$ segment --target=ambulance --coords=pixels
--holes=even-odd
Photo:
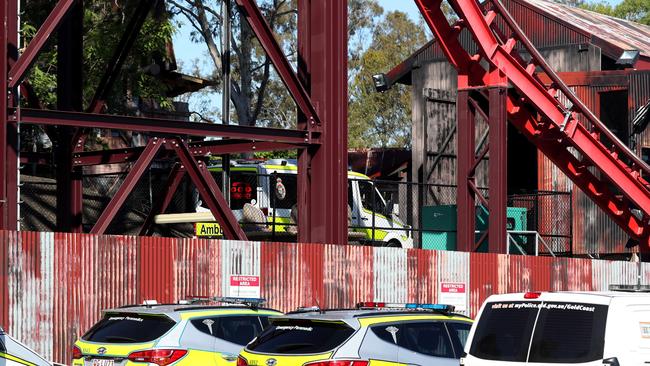
[[[248,204],[258,208],[264,216],[262,220],[270,224],[271,229],[280,232],[295,230],[296,224],[294,219],[297,215],[297,161],[290,159],[275,159],[262,162],[244,162],[232,163],[229,171],[230,191],[230,205],[235,215],[240,222],[252,221],[246,215],[244,208]],[[413,248],[413,240],[410,226],[404,224],[400,219],[398,205],[386,201],[371,179],[365,175],[348,170],[348,222],[350,230],[350,237],[356,237],[359,241],[380,246]],[[220,163],[208,168],[222,189],[223,170]],[[208,207],[199,207],[196,211],[205,211]],[[250,228],[244,226],[245,231]]]

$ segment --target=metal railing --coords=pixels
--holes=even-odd
[[[510,230],[506,232],[508,241],[507,250],[506,254],[511,254],[511,244],[515,247],[520,254],[525,255],[530,255],[524,248],[522,244],[518,242],[515,238],[516,235],[522,235],[526,236],[531,235],[534,237],[534,255],[539,257],[540,253],[539,248],[540,241],[546,249],[546,253],[552,257],[556,257],[555,253],[553,252],[551,248],[544,239],[537,231],[519,230]]]

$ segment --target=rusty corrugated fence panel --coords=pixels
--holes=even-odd
[[[436,251],[425,250],[409,249],[407,253],[408,276],[407,277],[408,284],[407,297],[408,302],[422,303],[433,302],[437,302],[438,272],[437,260],[438,255]]]
[[[406,251],[395,248],[378,247],[374,249],[373,257],[374,261],[374,300],[381,302],[405,302],[407,298],[406,294],[407,288],[407,277],[408,273],[406,264],[407,260]]]
[[[352,246],[325,246],[323,266],[324,299],[323,303],[327,304],[331,307],[339,308],[351,305],[360,301],[374,301],[374,256],[372,247]],[[315,305],[312,301],[311,305]]]
[[[191,295],[214,296],[228,295],[230,275],[259,275],[261,279],[261,295],[268,299],[268,306],[284,311],[292,310],[299,306],[319,305],[325,308],[351,307],[359,301],[434,302],[441,298],[438,293],[440,282],[461,282],[467,285],[468,315],[475,315],[484,300],[493,293],[536,290],[606,290],[610,284],[635,284],[637,277],[637,263],[561,258],[542,258],[488,254],[327,245],[244,242],[191,239],[148,238],[0,231],[2,242],[2,260],[6,263],[2,285],[7,293],[2,308],[8,317],[2,325],[13,335],[54,361],[69,363],[70,347],[75,339],[97,321],[102,309],[154,299],[160,302],[174,302]],[[650,283],[650,264],[643,263],[641,276],[643,283]]]

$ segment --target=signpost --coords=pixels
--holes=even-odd
[[[260,276],[248,275],[230,275],[230,287],[229,296],[233,297],[244,298],[260,298]]]
[[[441,282],[439,287],[438,300],[439,303],[449,305],[453,305],[456,311],[461,312],[465,312],[468,310],[467,303],[467,283]]]

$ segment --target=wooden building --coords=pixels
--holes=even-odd
[[[592,111],[628,146],[646,159],[650,159],[650,129],[645,130],[641,124],[632,125],[639,113],[650,101],[650,27],[545,0],[504,0],[503,3],[522,29],[551,65]],[[455,102],[457,74],[433,40],[385,75],[387,86],[397,83],[411,85],[413,90],[412,140],[412,176],[422,183],[456,184],[456,109]],[[572,241],[569,250],[575,255],[606,256],[630,253],[625,247],[628,237],[558,169],[510,125],[508,135],[508,193],[512,194],[551,191],[571,193],[571,214],[567,215],[567,208],[551,204],[543,210],[545,230],[552,231],[563,225],[570,229]],[[487,186],[488,163],[480,163],[476,177],[478,186]],[[478,121],[476,134],[477,146],[481,146],[488,130],[486,123]],[[464,47],[470,52],[477,49],[468,33],[465,29],[459,36]],[[424,197],[418,197],[419,205],[428,205],[435,201],[435,191]]]

